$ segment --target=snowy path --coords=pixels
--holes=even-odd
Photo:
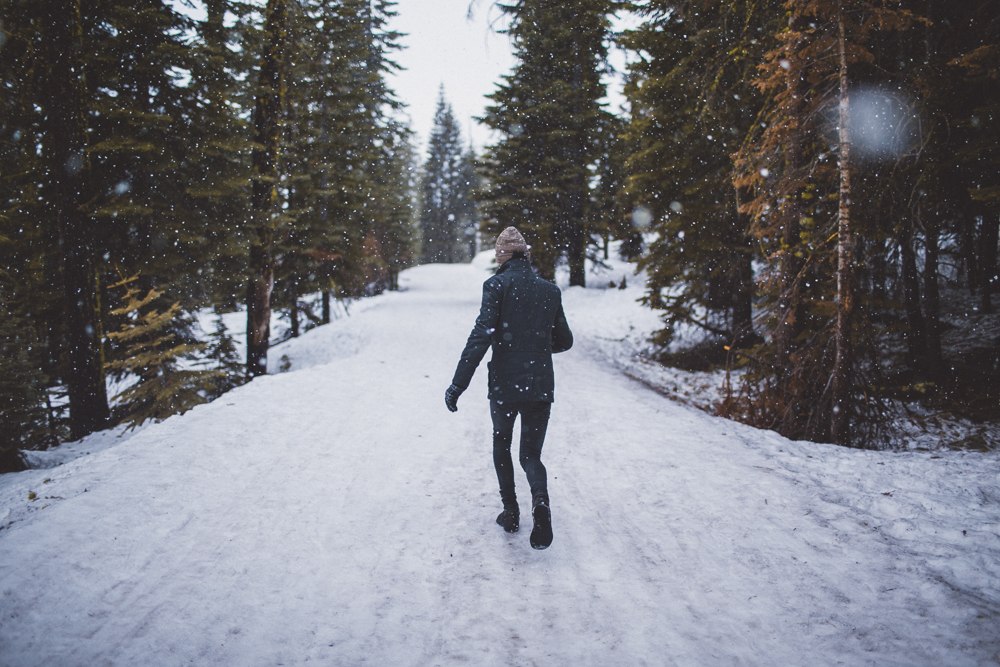
[[[427,266],[406,273],[403,292],[372,299],[357,313],[274,350],[289,357],[293,372],[264,377],[184,416],[145,429],[124,443],[53,469],[9,475],[0,484],[0,519],[15,520],[0,532],[0,665],[567,665],[975,665],[1000,663],[1000,500],[994,458],[860,452],[787,441],[671,403],[613,369],[588,331],[595,294],[567,293],[567,315],[578,336],[577,348],[556,358],[556,401],[542,458],[549,469],[555,540],[546,552],[530,550],[526,530],[510,537],[493,523],[498,507],[483,366],[453,416],[443,408],[443,393],[477,311],[483,269],[471,266]],[[528,494],[518,469],[523,515],[527,521]]]

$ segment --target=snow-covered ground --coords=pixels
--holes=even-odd
[[[490,452],[490,426],[483,367],[451,415],[442,398],[477,310],[489,259],[482,255],[473,265],[426,265],[403,274],[404,291],[373,298],[347,316],[273,349],[269,366],[288,371],[257,379],[212,403],[117,439],[117,433],[97,434],[48,459],[59,466],[0,476],[0,665],[567,665],[979,665],[1000,663],[1000,483],[997,453],[950,451],[869,452],[798,442],[721,419],[663,396],[635,379],[635,357],[656,317],[636,306],[637,286],[619,291],[596,279],[592,288],[565,288],[564,305],[578,344],[556,359],[556,400],[542,458],[549,470],[555,540],[546,552],[529,549],[526,529],[510,537],[494,523],[499,504]],[[524,477],[519,473],[523,518],[528,512]]]

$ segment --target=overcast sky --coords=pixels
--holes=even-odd
[[[406,69],[388,80],[398,97],[408,105],[406,112],[414,132],[418,155],[422,157],[426,149],[426,141],[432,127],[440,85],[444,85],[446,99],[451,103],[465,143],[471,138],[477,151],[494,140],[487,128],[472,119],[482,114],[489,101],[485,96],[495,91],[502,75],[510,72],[514,63],[509,40],[489,26],[502,18],[491,0],[480,0],[474,8],[472,20],[466,20],[470,0],[399,0],[395,9],[398,14],[390,23],[390,28],[406,34],[399,41],[406,49],[393,55],[394,59]]]
[[[482,115],[489,101],[485,96],[494,92],[503,75],[510,72],[515,63],[508,37],[496,32],[506,24],[494,0],[396,0],[396,15],[389,23],[389,29],[404,33],[399,42],[403,49],[389,56],[405,69],[389,77],[388,83],[407,107],[403,113],[415,134],[414,143],[421,161],[425,156],[427,138],[431,130],[440,86],[444,86],[446,99],[451,103],[465,143],[472,141],[477,152],[500,138],[473,118]],[[198,20],[204,20],[204,11],[200,2],[192,4],[179,0],[173,0],[176,8]],[[609,79],[610,111],[616,112],[622,98],[614,92],[619,88]],[[622,69],[622,55],[613,51],[610,59],[613,66]],[[475,3],[469,19],[470,1]]]
[[[502,17],[493,0],[477,0],[471,21],[466,19],[470,0],[397,0],[396,11],[398,15],[390,22],[389,28],[408,34],[399,40],[406,49],[393,55],[394,59],[406,69],[388,80],[398,97],[408,105],[407,112],[419,158],[425,158],[427,138],[432,127],[439,86],[444,85],[446,99],[451,103],[465,143],[472,139],[477,152],[497,139],[488,128],[474,120],[490,102],[485,96],[494,92],[503,75],[510,72],[515,62],[507,36],[495,32]],[[621,104],[620,86],[609,79],[609,111],[616,112]],[[616,69],[623,69],[624,57],[613,49],[609,59]],[[624,27],[623,21],[615,21],[619,27]]]

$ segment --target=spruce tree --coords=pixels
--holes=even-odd
[[[754,291],[749,221],[739,210],[741,191],[732,183],[732,156],[751,126],[763,103],[751,84],[763,47],[760,34],[768,29],[779,2],[746,5],[737,2],[702,6],[668,0],[651,3],[642,8],[648,22],[622,36],[623,46],[644,56],[634,60],[626,93],[633,106],[627,138],[631,152],[625,164],[625,190],[639,233],[647,228],[657,235],[638,264],[648,272],[646,303],[663,311],[664,328],[655,337],[660,345],[668,345],[680,325],[693,325],[703,330],[718,352],[726,345],[747,346],[755,342],[751,306]]]
[[[428,156],[423,168],[420,192],[421,196],[420,223],[422,238],[421,261],[425,263],[435,262],[452,263],[469,259],[465,232],[473,215],[475,204],[472,198],[472,187],[468,157],[464,152],[459,130],[451,105],[445,100],[443,85],[440,90],[434,121],[428,144]]]
[[[970,199],[976,203],[976,212],[981,222],[981,230],[974,246],[981,252],[977,285],[981,294],[980,309],[986,314],[994,311],[992,296],[1000,284],[1000,269],[997,256],[1000,239],[1000,96],[991,93],[1000,83],[1000,19],[995,12],[991,14],[992,4],[982,2],[955,23],[969,25],[980,41],[964,42],[963,52],[949,63],[953,71],[960,72],[970,94],[969,107],[960,119],[965,141],[958,153],[968,175],[966,182]]]
[[[0,20],[3,24],[4,43],[0,51],[0,83],[3,101],[0,105],[0,160],[3,176],[0,180],[0,283],[3,305],[13,326],[20,329],[9,343],[10,356],[27,354],[28,364],[47,380],[45,389],[65,396],[64,372],[66,361],[64,341],[65,305],[60,268],[62,251],[59,246],[53,189],[46,173],[48,160],[43,149],[48,144],[43,102],[47,98],[44,35],[42,31],[47,13],[45,6],[37,3],[0,3]],[[63,437],[63,402],[59,401],[60,408],[52,412],[52,421],[36,436],[40,439]],[[18,387],[21,380],[0,378],[11,387]],[[6,366],[12,373],[16,366]],[[26,437],[37,438],[26,432]]]
[[[479,172],[479,159],[471,143],[463,157],[461,171],[462,175],[461,180],[465,201],[462,218],[460,222],[460,232],[467,247],[467,255],[470,260],[475,257],[479,246],[478,233],[481,223],[479,196],[482,189],[482,178]]]
[[[373,235],[379,246],[386,273],[384,283],[386,289],[395,290],[399,288],[399,273],[414,263],[414,249],[417,243],[418,230],[414,222],[412,195],[414,191],[415,156],[409,141],[409,132],[404,127],[390,125],[380,146],[381,155],[376,161],[375,181],[376,185],[374,196],[376,204],[374,215]]]
[[[223,320],[221,313],[217,310],[214,321],[214,328],[205,347],[205,360],[213,366],[212,370],[218,373],[213,384],[209,389],[207,397],[212,400],[241,385],[246,381],[245,370],[245,364],[239,359],[234,341]]]
[[[139,276],[135,275],[111,286],[111,289],[124,288],[123,305],[111,311],[112,315],[126,317],[119,331],[108,332],[109,340],[123,349],[123,358],[108,363],[108,369],[121,377],[134,376],[136,381],[114,398],[123,410],[122,421],[134,428],[149,420],[161,421],[175,414],[182,414],[218,391],[217,381],[225,374],[216,370],[187,370],[179,368],[183,359],[192,360],[193,354],[205,346],[176,342],[169,325],[180,315],[180,303],[174,302],[166,311],[159,311],[153,304],[164,293],[152,288],[143,298],[135,284]]]
[[[391,3],[351,0],[343,2],[305,1],[291,17],[298,47],[290,54],[288,119],[286,123],[284,188],[287,202],[276,244],[276,306],[288,309],[294,335],[298,328],[300,298],[318,291],[323,293],[323,315],[317,322],[329,321],[329,296],[349,297],[383,289],[395,279],[390,276],[409,260],[412,239],[407,231],[404,245],[389,219],[401,210],[396,205],[401,195],[390,184],[408,183],[392,176],[395,156],[406,144],[408,133],[390,117],[399,104],[385,82],[386,73],[395,67],[388,55],[397,48],[397,35],[385,27],[392,14]]]
[[[54,442],[55,437],[50,428],[47,406],[46,386],[48,379],[39,368],[37,355],[32,354],[34,332],[30,324],[7,307],[9,294],[0,289],[0,473],[25,469],[19,450],[44,448]]]
[[[848,98],[848,64],[871,60],[871,40],[910,25],[913,16],[882,1],[788,0],[788,27],[777,35],[778,46],[767,54],[756,85],[772,96],[759,124],[750,134],[737,159],[737,186],[750,188],[753,197],[742,207],[753,219],[752,231],[766,249],[772,288],[768,294],[774,320],[774,375],[761,384],[756,411],[767,414],[785,435],[852,443],[849,421],[861,419],[865,407],[854,399],[856,365],[852,359],[853,241],[850,214]],[[841,109],[833,138],[823,123],[825,109]]]
[[[255,53],[256,29],[250,22],[250,11],[245,4],[231,0],[205,0],[206,18],[196,26],[198,38],[192,49],[191,79],[184,105],[184,116],[189,118],[184,139],[187,148],[180,172],[185,188],[191,237],[185,247],[188,257],[200,259],[186,267],[187,281],[185,288],[190,297],[199,296],[198,305],[217,304],[229,311],[235,311],[245,288],[249,243],[249,234],[244,223],[249,206],[251,137],[245,112],[253,92],[243,82],[253,69],[251,54]],[[236,17],[236,23],[228,28],[225,23],[226,14]]]
[[[103,368],[102,325],[97,257],[99,246],[97,230],[86,209],[91,197],[92,186],[87,134],[88,109],[84,76],[83,45],[83,23],[79,0],[62,0],[45,5],[48,11],[43,41],[46,48],[44,61],[47,72],[43,102],[46,118],[43,143],[48,160],[47,177],[58,226],[58,243],[61,253],[60,264],[63,287],[66,346],[68,361],[64,374],[69,393],[71,436],[80,438],[105,426],[109,413]]]
[[[518,63],[493,95],[483,122],[505,136],[490,150],[485,163],[487,185],[483,194],[484,232],[495,237],[505,226],[514,225],[523,233],[531,249],[532,260],[542,277],[554,279],[557,260],[564,255],[569,265],[571,285],[585,284],[585,253],[591,241],[587,221],[591,197],[589,172],[595,161],[595,136],[600,130],[605,112],[598,101],[606,94],[600,75],[606,70],[608,15],[616,4],[608,0],[521,0],[501,7],[511,20],[507,33],[511,36]]]
[[[280,123],[284,108],[285,83],[285,61],[289,38],[288,7],[286,0],[269,0],[266,9],[266,41],[261,59],[253,118],[255,137],[252,165],[252,189],[250,219],[252,233],[249,257],[249,278],[246,296],[247,318],[247,373],[250,378],[267,373],[267,356],[270,335],[271,295],[274,285],[274,239],[279,211],[279,172],[278,155],[280,139]]]

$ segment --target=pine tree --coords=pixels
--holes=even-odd
[[[596,183],[591,193],[592,201],[589,210],[588,227],[601,236],[603,259],[608,259],[611,239],[623,241],[620,251],[624,259],[634,259],[641,253],[642,239],[641,231],[637,232],[630,214],[633,207],[627,204],[628,198],[624,191],[625,181],[625,162],[628,156],[630,143],[625,135],[628,127],[627,118],[608,115],[605,119],[604,126],[595,138],[596,162],[594,172]]]
[[[1000,271],[997,257],[1000,240],[1000,97],[987,91],[994,91],[1000,82],[1000,20],[990,2],[981,2],[954,23],[969,25],[980,41],[970,43],[963,41],[967,50],[948,64],[962,72],[970,98],[969,110],[960,121],[966,133],[964,144],[958,151],[968,177],[966,180],[970,199],[978,204],[976,212],[981,220],[981,231],[975,244],[981,252],[978,286],[981,291],[981,310],[986,313],[994,312],[992,296],[1000,284]]]
[[[184,101],[185,116],[189,118],[184,139],[187,148],[181,170],[186,195],[190,198],[188,223],[192,230],[191,245],[197,245],[197,254],[206,258],[186,267],[190,276],[185,287],[205,301],[221,305],[228,311],[235,311],[244,288],[250,241],[244,218],[249,207],[251,142],[250,129],[244,111],[250,104],[252,93],[242,80],[250,76],[253,64],[249,55],[256,51],[256,29],[249,21],[250,7],[232,0],[206,0],[206,19],[197,25],[199,39],[193,46],[193,58],[188,96]],[[232,27],[225,26],[226,14],[237,18]]]
[[[128,272],[139,272],[146,288],[156,284],[168,286],[173,292],[206,302],[208,296],[200,293],[210,280],[197,278],[197,269],[210,264],[202,238],[206,219],[186,189],[200,181],[202,175],[191,164],[200,157],[195,116],[202,112],[197,103],[204,91],[202,73],[193,87],[177,73],[193,74],[201,64],[195,48],[182,37],[196,25],[164,0],[140,0],[129,3],[92,4],[86,18],[90,126],[93,190],[87,211],[102,228],[102,276],[107,283],[116,281],[115,265]]]
[[[374,195],[375,203],[373,235],[379,245],[386,272],[385,288],[392,290],[399,289],[399,273],[413,264],[418,232],[413,217],[412,193],[415,189],[414,176],[414,156],[412,147],[409,142],[409,131],[402,127],[390,126],[381,145],[381,157],[375,161],[376,168],[375,177],[376,188]]]
[[[108,339],[123,348],[125,358],[107,363],[108,369],[122,377],[128,374],[136,377],[136,382],[114,397],[125,411],[121,422],[128,423],[134,428],[151,419],[160,421],[175,414],[182,414],[218,391],[217,380],[225,375],[222,371],[182,370],[178,367],[182,360],[191,358],[204,345],[176,344],[169,325],[180,313],[180,304],[176,302],[162,312],[152,305],[163,293],[153,288],[144,297],[139,298],[140,291],[133,284],[138,280],[138,274],[111,285],[111,289],[124,287],[123,306],[111,311],[111,315],[128,318],[119,331],[109,332]]]
[[[494,236],[511,224],[523,233],[531,249],[532,260],[542,277],[553,280],[558,258],[564,255],[570,267],[570,285],[585,284],[585,254],[591,238],[586,225],[591,197],[589,171],[596,160],[594,139],[606,114],[598,102],[606,92],[600,76],[606,68],[608,15],[616,4],[608,0],[521,0],[501,7],[512,21],[507,33],[511,36],[518,63],[493,95],[484,123],[506,136],[490,150],[485,163],[487,175],[484,199],[484,232]]]
[[[19,451],[26,449],[40,449],[52,444],[55,437],[50,428],[48,412],[46,408],[46,390],[47,378],[39,369],[36,358],[32,353],[32,331],[28,323],[6,307],[8,294],[0,292],[0,396],[0,473],[21,470],[25,467]]]
[[[206,361],[213,364],[213,370],[219,372],[213,386],[207,394],[208,400],[213,400],[225,393],[245,383],[245,364],[239,359],[234,341],[223,320],[221,313],[217,311],[215,318],[215,326],[207,344],[205,357]]]
[[[403,245],[395,223],[400,195],[389,184],[408,183],[390,175],[395,154],[406,143],[408,132],[389,117],[399,104],[385,84],[385,74],[395,66],[387,56],[396,46],[397,35],[384,27],[392,14],[391,3],[350,0],[344,2],[316,1],[302,3],[292,17],[298,45],[289,62],[289,116],[287,122],[284,187],[288,199],[276,245],[276,306],[288,308],[293,334],[298,328],[300,297],[320,290],[323,295],[323,315],[317,322],[329,321],[329,296],[348,297],[378,291],[394,281],[393,274],[410,259],[410,239]]]
[[[102,329],[99,282],[95,256],[98,250],[97,231],[85,210],[92,187],[87,144],[87,105],[82,54],[82,20],[79,0],[61,0],[47,5],[46,28],[43,37],[47,75],[43,107],[47,116],[44,134],[48,160],[47,177],[58,223],[68,364],[64,373],[69,394],[71,431],[73,439],[79,438],[103,427],[109,415],[103,368]]]
[[[871,60],[871,36],[907,27],[913,16],[882,1],[788,0],[788,27],[778,35],[778,47],[768,52],[756,85],[773,96],[762,123],[751,133],[737,160],[738,186],[752,189],[753,198],[742,206],[754,219],[753,233],[767,248],[774,319],[774,376],[763,382],[756,409],[790,437],[835,438],[842,444],[853,443],[848,424],[861,416],[854,394],[856,367],[851,353],[853,304],[853,233],[850,215],[850,140],[847,122],[848,64]],[[842,111],[838,122],[836,159],[831,156],[822,116],[833,100]],[[832,285],[827,276],[839,277]]]
[[[51,184],[47,178],[44,148],[48,143],[43,103],[47,96],[44,35],[41,30],[46,14],[45,6],[36,3],[0,3],[0,15],[4,42],[0,52],[0,85],[2,89],[0,108],[0,160],[3,176],[0,181],[0,288],[3,292],[3,305],[12,321],[20,322],[31,330],[26,340],[21,330],[15,335],[17,355],[27,350],[28,361],[54,392],[66,393],[63,380],[66,357],[64,353],[65,307],[60,267],[62,252],[58,245],[58,228]],[[53,421],[39,437],[63,437],[63,408],[52,414]],[[21,380],[0,377],[8,386],[18,387]]]
[[[656,335],[658,344],[668,345],[680,324],[694,325],[704,330],[719,352],[725,345],[746,346],[755,342],[752,313],[754,251],[749,236],[749,220],[739,212],[740,198],[746,196],[732,182],[733,166],[732,157],[763,104],[750,83],[763,48],[759,40],[775,15],[778,2],[747,4],[736,2],[702,6],[685,2],[653,2],[642,9],[650,20],[621,38],[624,46],[644,55],[633,63],[626,92],[632,104],[632,120],[626,136],[632,152],[627,160],[625,190],[630,204],[638,206],[633,217],[642,231],[647,225],[657,236],[639,262],[649,275],[646,302],[653,308],[662,309],[665,328]]]
[[[438,102],[428,146],[428,156],[423,168],[421,183],[421,205],[420,224],[422,236],[421,262],[435,262],[452,263],[469,259],[465,232],[474,216],[475,204],[473,199],[468,156],[464,153],[459,129],[450,104],[445,100],[443,85],[439,92]]]
[[[251,378],[267,373],[267,354],[270,336],[271,296],[274,284],[274,239],[278,206],[280,122],[284,107],[285,83],[285,60],[288,47],[288,3],[284,0],[269,0],[266,10],[266,44],[261,60],[253,121],[255,129],[255,147],[253,152],[251,214],[252,237],[249,256],[249,280],[247,290],[247,374]]]

